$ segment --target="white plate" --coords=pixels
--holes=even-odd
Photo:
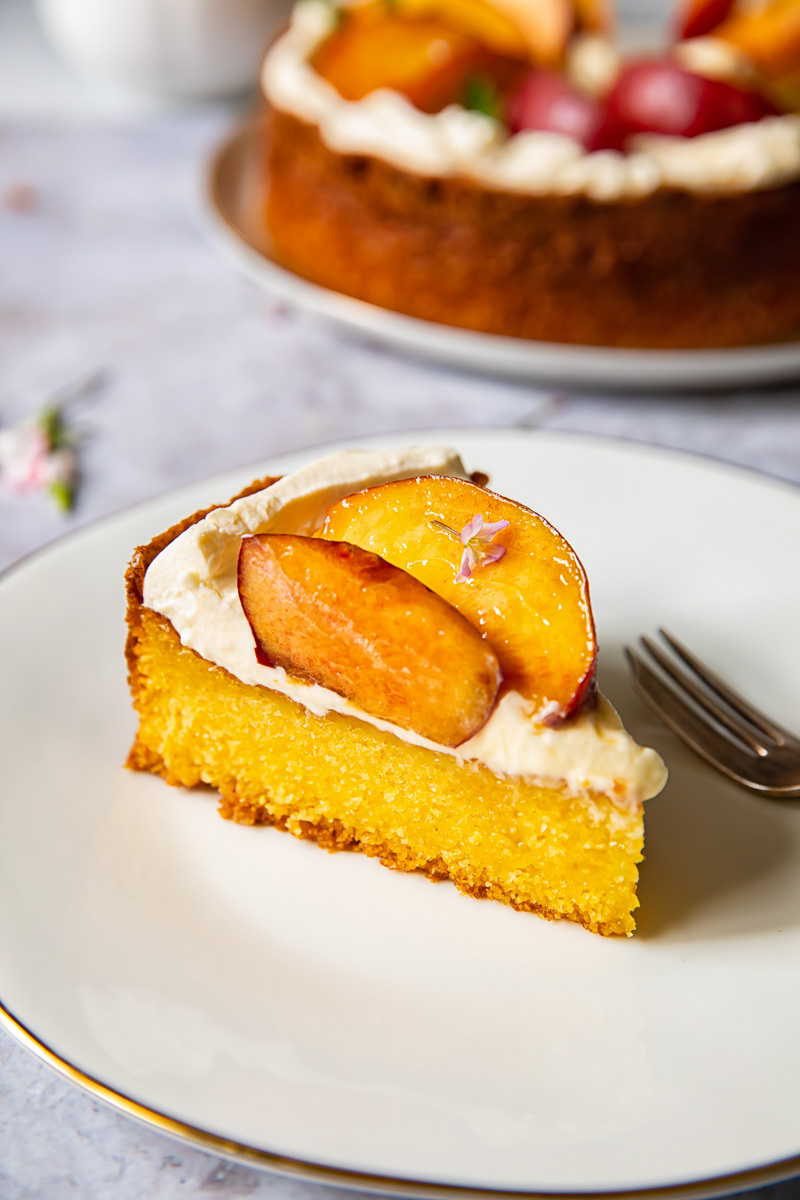
[[[127,1111],[207,1146],[310,1178],[429,1195],[440,1185],[546,1193],[634,1192],[667,1187],[684,1196],[716,1193],[800,1172],[800,804],[759,799],[726,783],[660,730],[631,693],[621,645],[664,622],[783,722],[800,728],[800,491],[704,460],[600,440],[538,433],[472,431],[422,438],[459,445],[470,467],[489,470],[495,487],[540,509],[570,538],[588,567],[601,643],[601,680],[636,735],[658,745],[672,769],[668,789],[648,806],[639,931],[631,940],[608,939],[458,895],[450,885],[388,871],[359,854],[329,854],[272,829],[247,829],[220,821],[211,792],[184,792],[120,768],[135,727],[124,685],[121,575],[132,547],[202,505],[224,499],[258,473],[287,468],[313,456],[297,455],[192,486],[77,534],[7,573],[0,587],[0,996],[13,1030],[46,1058]],[[408,443],[407,436],[372,440],[373,445]]]
[[[722,350],[693,350],[669,351],[620,349],[535,342],[469,331],[409,317],[316,285],[276,264],[269,258],[253,214],[258,206],[252,197],[263,169],[263,136],[252,126],[233,134],[218,151],[210,167],[205,204],[206,224],[212,241],[230,262],[258,285],[289,306],[310,312],[339,328],[412,355],[492,375],[598,389],[658,391],[742,387],[787,381],[800,377],[800,342]]]

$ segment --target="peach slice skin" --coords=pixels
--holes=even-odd
[[[692,38],[708,34],[728,16],[733,6],[734,0],[681,0],[678,9],[676,25],[678,38]]]
[[[746,53],[767,78],[779,77],[800,69],[800,0],[774,0],[755,11],[735,11],[713,30],[713,36],[729,42]]]
[[[591,32],[608,32],[612,29],[614,22],[614,14],[611,0],[573,0],[573,8],[579,24],[582,29]]]
[[[497,656],[465,618],[411,575],[358,546],[295,535],[264,535],[245,537],[241,543],[238,566],[239,596],[256,642],[256,655],[262,664],[284,667],[289,675],[322,685],[347,698],[363,711],[442,745],[455,747],[475,734],[485,723],[494,707],[501,678]]]
[[[409,572],[455,607],[491,645],[499,660],[505,684],[528,698],[542,723],[557,724],[596,702],[596,640],[585,571],[571,547],[547,521],[523,505],[462,479],[433,476],[382,485],[357,493],[332,506],[317,537],[356,543]],[[469,580],[455,583],[463,546],[429,524],[436,519],[459,532],[476,513],[489,523],[507,519],[511,524],[495,536],[494,543],[505,547],[505,556],[497,562],[480,566]]]

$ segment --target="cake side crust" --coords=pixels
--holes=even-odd
[[[649,195],[605,203],[574,195],[531,195],[493,190],[462,177],[425,178],[370,156],[335,153],[324,144],[317,128],[279,109],[267,113],[264,189],[251,225],[262,232],[262,248],[288,269],[328,288],[423,319],[508,336],[565,343],[660,348],[722,347],[790,340],[800,335],[800,222],[800,183],[731,195],[695,194],[664,187]]]

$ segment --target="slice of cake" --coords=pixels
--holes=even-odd
[[[280,479],[258,481],[226,505],[195,514],[136,551],[128,572],[128,678],[141,723],[127,764],[179,786],[210,785],[221,792],[221,815],[245,824],[270,823],[331,849],[358,849],[392,867],[452,880],[459,890],[553,918],[567,918],[603,934],[631,933],[643,836],[642,801],[660,790],[667,774],[658,754],[635,744],[595,685],[595,634],[585,573],[570,545],[538,514],[475,483],[452,450],[417,448],[401,452],[347,451],[330,456]]]

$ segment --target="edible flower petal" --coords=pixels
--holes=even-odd
[[[440,521],[430,520],[431,527],[439,530],[458,540],[464,545],[464,549],[455,582],[463,582],[469,579],[477,568],[499,561],[505,554],[505,547],[491,543],[497,533],[509,526],[509,520],[502,520],[492,523],[486,523],[482,514],[475,514],[459,533]]]
[[[34,417],[8,429],[0,430],[0,476],[10,491],[19,492],[47,490],[59,508],[66,511],[72,507],[77,474],[75,453],[66,429],[61,409],[57,406],[50,406]]]

